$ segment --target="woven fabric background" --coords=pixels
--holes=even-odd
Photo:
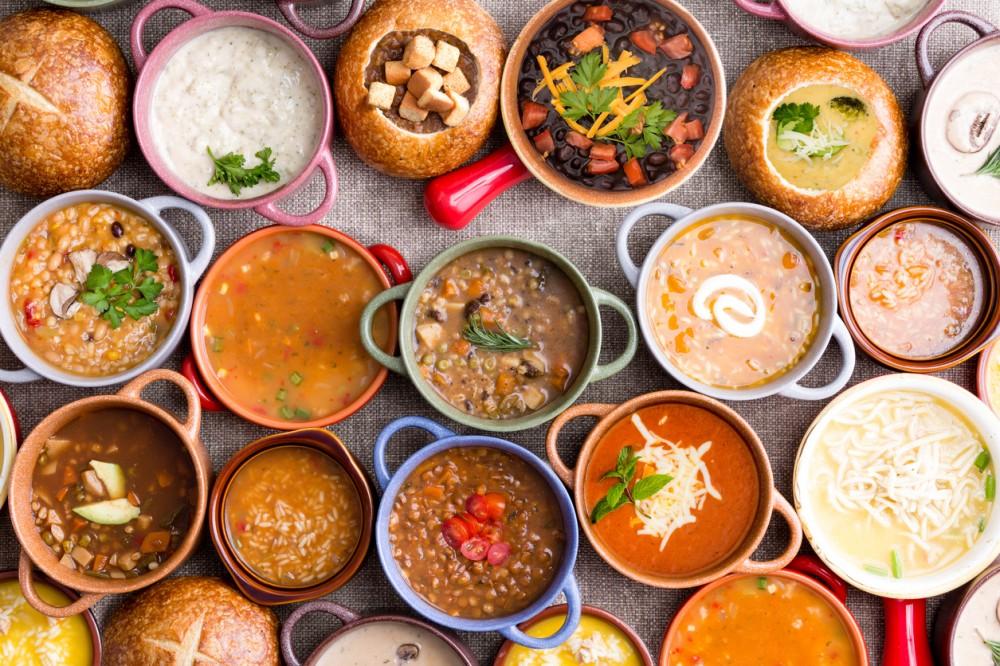
[[[550,244],[576,263],[593,284],[634,302],[634,294],[615,264],[613,234],[624,212],[588,208],[557,196],[535,181],[524,183],[495,201],[469,228],[456,233],[434,226],[422,208],[422,183],[390,179],[361,163],[342,139],[335,138],[335,154],[340,177],[340,192],[335,207],[323,223],[346,232],[364,244],[389,243],[402,251],[415,273],[435,254],[459,240],[478,235],[502,233],[519,235]],[[638,630],[655,658],[665,628],[688,593],[654,590],[629,581],[608,567],[583,538],[576,570],[585,601],[617,614]],[[803,42],[782,25],[751,17],[726,0],[683,0],[713,36],[724,61],[729,87],[754,58],[772,49]],[[760,434],[770,454],[778,489],[789,498],[792,466],[801,435],[823,405],[780,398],[732,404]],[[356,415],[333,427],[371,473],[373,440],[381,428],[393,418],[416,413],[439,419],[404,377],[392,376],[374,400]],[[750,199],[731,171],[721,142],[699,173],[667,199],[694,208],[721,201]],[[582,401],[619,402],[647,391],[678,387],[641,347],[633,363],[622,374],[586,389]],[[356,578],[330,597],[362,613],[407,609],[385,581],[373,549]],[[912,37],[889,47],[858,55],[887,80],[909,112],[919,85]],[[25,433],[57,407],[95,392],[40,382],[28,385],[6,386]],[[202,436],[217,470],[243,445],[269,433],[228,413],[210,413],[203,417]],[[101,187],[137,198],[170,193],[133,145],[125,164]],[[848,603],[864,630],[873,664],[880,663],[883,633],[880,600],[852,591]],[[498,20],[509,42],[545,0],[479,0]],[[217,254],[242,235],[268,223],[252,212],[210,211],[218,232]],[[95,16],[128,52],[128,28],[141,3],[134,1]],[[194,557],[180,570],[182,574],[225,575],[206,535]],[[966,29],[946,28],[934,39],[935,62],[939,65],[973,37]],[[328,618],[314,617],[306,620],[296,641],[302,657],[334,629]],[[7,231],[36,201],[0,191],[0,230]],[[0,518],[0,569],[15,568],[19,549],[5,513]],[[1000,3],[996,0],[948,0],[946,8],[968,10],[1000,25]],[[930,201],[911,172],[886,209]],[[463,635],[484,665],[491,663],[502,640],[497,634]],[[282,20],[271,1],[209,0],[212,7],[250,10]],[[148,27],[147,48],[187,15],[172,10],[157,16]],[[640,258],[666,223],[662,220],[649,220],[636,233],[633,255]],[[787,538],[787,529],[776,519],[757,557],[776,555]],[[614,315],[607,314],[606,360],[622,348],[623,325]],[[511,439],[544,457],[544,427],[511,435]],[[330,42],[308,42],[328,72],[332,71],[341,39]],[[322,184],[315,182],[295,195],[291,210],[306,211],[322,195]],[[571,461],[589,423],[576,422],[565,433],[564,455]],[[839,356],[834,350],[816,367],[809,381],[826,382],[835,374]],[[890,372],[860,354],[853,382]],[[155,386],[146,395],[163,405],[179,409],[179,392]],[[396,464],[424,443],[419,437],[400,437],[394,453]],[[973,388],[973,362],[942,375],[968,388]],[[849,231],[817,234],[830,259]],[[332,6],[310,9],[306,16],[329,23],[346,2],[334,2]],[[1,0],[3,15],[41,3]],[[190,221],[179,215],[170,217],[197,248]],[[106,599],[95,608],[101,622],[122,599]],[[16,367],[16,361],[4,347],[0,359],[4,367]],[[504,131],[498,126],[488,147],[499,146]],[[185,351],[184,344],[168,365],[176,368]],[[283,619],[291,610],[286,607],[276,609]],[[929,621],[937,604],[930,604]]]

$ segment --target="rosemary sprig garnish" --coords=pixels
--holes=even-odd
[[[474,313],[469,318],[468,323],[462,332],[463,338],[477,347],[490,351],[504,352],[532,349],[536,346],[531,340],[514,335],[498,324],[495,329],[486,328],[479,313]]]
[[[984,164],[975,172],[975,175],[989,175],[1000,179],[1000,147],[998,147],[988,158]]]
[[[980,632],[980,637],[983,642],[990,650],[994,666],[1000,666],[1000,642],[985,639]]]

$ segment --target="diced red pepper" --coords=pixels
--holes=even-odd
[[[679,144],[670,149],[669,156],[670,158],[678,169],[684,167],[688,161],[694,154],[695,151],[693,146],[686,144]]]
[[[701,73],[701,67],[697,64],[688,64],[683,67],[680,84],[682,88],[689,90],[695,87],[700,79]]]
[[[170,264],[167,269],[168,276],[172,282],[176,283],[180,279],[177,270],[176,265]]]
[[[591,159],[587,165],[587,171],[592,175],[610,174],[616,172],[619,168],[619,163],[614,160],[597,160]]]
[[[703,125],[701,119],[696,119],[685,123],[686,136],[688,141],[693,141],[703,139],[705,134]]]
[[[685,32],[668,38],[659,44],[659,49],[668,57],[672,59],[683,59],[688,57],[692,54],[694,49],[693,44],[689,36]]]
[[[613,16],[613,12],[612,7],[600,5],[593,5],[588,7],[587,7],[583,15],[583,20],[590,22],[603,22],[610,21]]]
[[[589,155],[593,160],[615,160],[617,150],[614,144],[605,142],[597,142],[592,145]]]
[[[25,301],[24,306],[24,312],[26,324],[31,328],[35,328],[41,325],[42,321],[39,311],[39,304],[34,301]]]
[[[687,139],[686,123],[688,115],[686,111],[678,115],[672,123],[667,128],[663,133],[672,139],[675,144],[683,144]]]
[[[601,46],[604,42],[604,30],[598,24],[592,24],[572,39],[572,47],[577,51],[581,53],[586,53]]]
[[[632,32],[629,36],[630,41],[638,48],[649,54],[655,54],[657,47],[657,40],[652,31],[643,29]]]
[[[533,140],[535,146],[538,151],[545,155],[552,154],[555,150],[555,144],[551,131],[547,129],[534,137]]]
[[[634,187],[637,187],[648,184],[648,182],[642,166],[638,158],[633,157],[625,163],[623,169],[629,184]]]
[[[548,112],[548,108],[542,104],[531,101],[525,101],[523,105],[521,119],[523,129],[528,130],[541,126],[547,118]]]
[[[583,134],[570,129],[567,133],[565,137],[566,142],[572,146],[584,150],[589,150],[594,142]]]

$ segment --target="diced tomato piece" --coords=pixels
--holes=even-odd
[[[502,541],[503,531],[503,527],[502,523],[494,519],[490,519],[484,524],[483,529],[479,536],[487,540],[491,543],[496,543]]]
[[[508,558],[512,550],[510,545],[504,542],[492,544],[487,553],[487,559],[490,564],[494,566],[501,566]]]
[[[521,117],[523,129],[528,130],[541,126],[547,118],[548,112],[548,108],[542,104],[531,101],[525,101],[522,107],[522,115]]]
[[[547,129],[534,137],[533,141],[537,150],[543,154],[547,155],[553,153],[555,150],[555,144],[551,131]]]
[[[685,32],[668,38],[659,44],[659,49],[668,57],[672,59],[683,59],[688,57],[692,54],[694,49],[693,44],[689,36]]]
[[[573,48],[580,53],[586,53],[601,46],[604,42],[604,32],[603,28],[596,24],[592,24],[587,28],[573,38],[571,43]]]
[[[577,148],[584,150],[589,150],[594,142],[583,134],[580,133],[573,130],[567,132],[565,139],[567,143]]]
[[[703,125],[700,119],[696,119],[685,123],[686,136],[688,141],[693,141],[703,139],[705,134]]]
[[[689,90],[695,87],[700,79],[701,73],[701,67],[697,64],[687,64],[683,69],[680,83],[682,88]]]
[[[648,182],[642,166],[638,158],[633,157],[624,164],[624,171],[630,186],[637,187],[647,184]]]
[[[39,304],[34,301],[25,301],[23,308],[25,317],[26,324],[31,328],[35,328],[41,325],[42,322],[39,311]]]
[[[470,532],[470,536],[478,536],[482,531],[485,523],[469,512],[463,512],[458,516],[468,525]]]
[[[670,149],[669,155],[670,158],[678,169],[684,167],[688,161],[694,154],[694,147],[689,144],[679,144]]]
[[[491,545],[488,541],[479,537],[475,537],[464,542],[460,549],[463,556],[472,561],[482,561],[486,558]]]
[[[608,174],[616,172],[619,168],[619,163],[614,160],[592,160],[587,163],[587,172],[593,175]]]
[[[168,276],[172,282],[176,283],[179,279],[179,276],[176,265],[173,264],[169,265],[167,270]]]
[[[667,128],[663,133],[673,140],[675,144],[683,144],[687,139],[687,129],[686,131],[687,112],[682,112]]]
[[[442,526],[442,534],[446,542],[453,548],[458,549],[472,536],[467,523],[457,516],[453,516],[445,520]]]
[[[483,494],[475,493],[468,497],[465,504],[466,511],[471,514],[477,519],[481,521],[486,521],[489,517],[487,498]]]
[[[487,493],[484,498],[486,505],[486,511],[488,518],[495,519],[499,519],[503,517],[506,506],[506,499],[504,495],[500,493]]]
[[[614,144],[605,142],[595,142],[592,146],[589,154],[592,159],[597,160],[615,160],[617,150]]]
[[[649,54],[655,54],[657,47],[657,41],[655,36],[651,30],[637,30],[629,34],[629,39],[636,47]]]
[[[613,16],[613,11],[610,6],[594,5],[587,7],[583,15],[583,20],[590,22],[601,22],[610,21]]]

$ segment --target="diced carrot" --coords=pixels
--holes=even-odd
[[[493,310],[486,308],[480,308],[479,313],[481,322],[486,326],[491,326],[497,323],[497,314]]]
[[[686,136],[688,141],[695,141],[703,138],[705,134],[703,125],[701,119],[696,119],[685,123]]]
[[[695,151],[693,146],[686,144],[679,144],[670,149],[669,156],[677,168],[681,168],[685,166],[688,161],[693,155]]]
[[[684,66],[680,82],[682,88],[689,90],[695,87],[700,79],[701,73],[701,67],[697,64],[689,64]]]
[[[593,175],[608,174],[616,172],[619,168],[619,163],[614,160],[597,160],[591,159],[587,165],[587,172]]]
[[[572,39],[572,45],[575,50],[581,53],[586,53],[601,46],[604,42],[604,30],[598,25],[592,24]]]
[[[442,289],[442,296],[446,298],[455,298],[458,294],[458,290],[457,286],[453,280],[446,280],[444,285]]]
[[[464,339],[459,339],[452,343],[451,347],[451,351],[461,356],[465,356],[471,348],[471,343]]]
[[[589,155],[593,160],[614,160],[617,152],[615,144],[604,142],[597,142],[592,145]]]
[[[423,494],[427,497],[433,499],[443,499],[445,495],[444,487],[440,485],[429,485],[425,487]]]
[[[64,467],[62,483],[65,484],[73,484],[78,481],[78,477],[76,471],[72,467],[66,466],[68,467]]]
[[[567,133],[565,137],[566,142],[572,146],[584,150],[589,150],[594,142],[589,138],[583,134],[570,129]]]
[[[642,166],[638,158],[633,157],[624,164],[624,172],[630,185],[637,187],[647,184],[648,182]]]
[[[71,531],[75,532],[81,529],[89,524],[89,521],[85,520],[81,518],[73,518],[71,525]]]
[[[162,488],[166,488],[173,484],[174,480],[174,476],[165,470],[159,470],[156,475],[158,484]]]
[[[632,32],[629,36],[630,41],[638,48],[649,54],[655,54],[657,47],[657,41],[655,36],[652,31],[644,29]]]
[[[548,112],[548,108],[542,104],[531,101],[525,101],[523,105],[521,119],[523,129],[528,130],[541,126],[547,118]]]
[[[127,499],[129,503],[136,507],[140,507],[141,503],[138,496],[132,490],[128,490]],[[168,487],[162,485],[160,487]]]
[[[550,130],[547,129],[537,135],[532,139],[537,150],[544,155],[552,154],[555,150],[555,142]]]
[[[512,394],[516,387],[516,380],[514,374],[511,372],[501,372],[498,376],[495,382],[495,393],[501,398]]]
[[[472,298],[477,298],[483,294],[485,290],[485,286],[481,278],[476,278],[469,281],[466,291],[467,295]]]
[[[677,144],[684,143],[687,139],[686,124],[688,112],[682,112],[667,128],[664,132],[664,134],[672,139]]]
[[[58,502],[62,502],[68,493],[71,486],[66,485],[59,490],[55,496],[55,498]]]
[[[140,551],[144,554],[163,552],[169,547],[170,539],[170,535],[169,531],[155,531],[147,533],[143,539],[140,546]]]
[[[558,391],[565,391],[567,387],[567,382],[569,378],[570,374],[567,368],[561,365],[554,368],[550,373],[550,382]]]
[[[91,564],[91,570],[95,572],[101,571],[106,565],[109,559],[107,555],[99,553],[95,555],[95,556]]]
[[[593,5],[588,7],[587,7],[583,15],[583,20],[590,22],[601,22],[610,21],[613,16],[613,11],[611,7],[599,5]]]
[[[659,49],[671,59],[681,59],[689,57],[693,52],[694,48],[690,38],[685,32],[668,38],[659,44]]]

